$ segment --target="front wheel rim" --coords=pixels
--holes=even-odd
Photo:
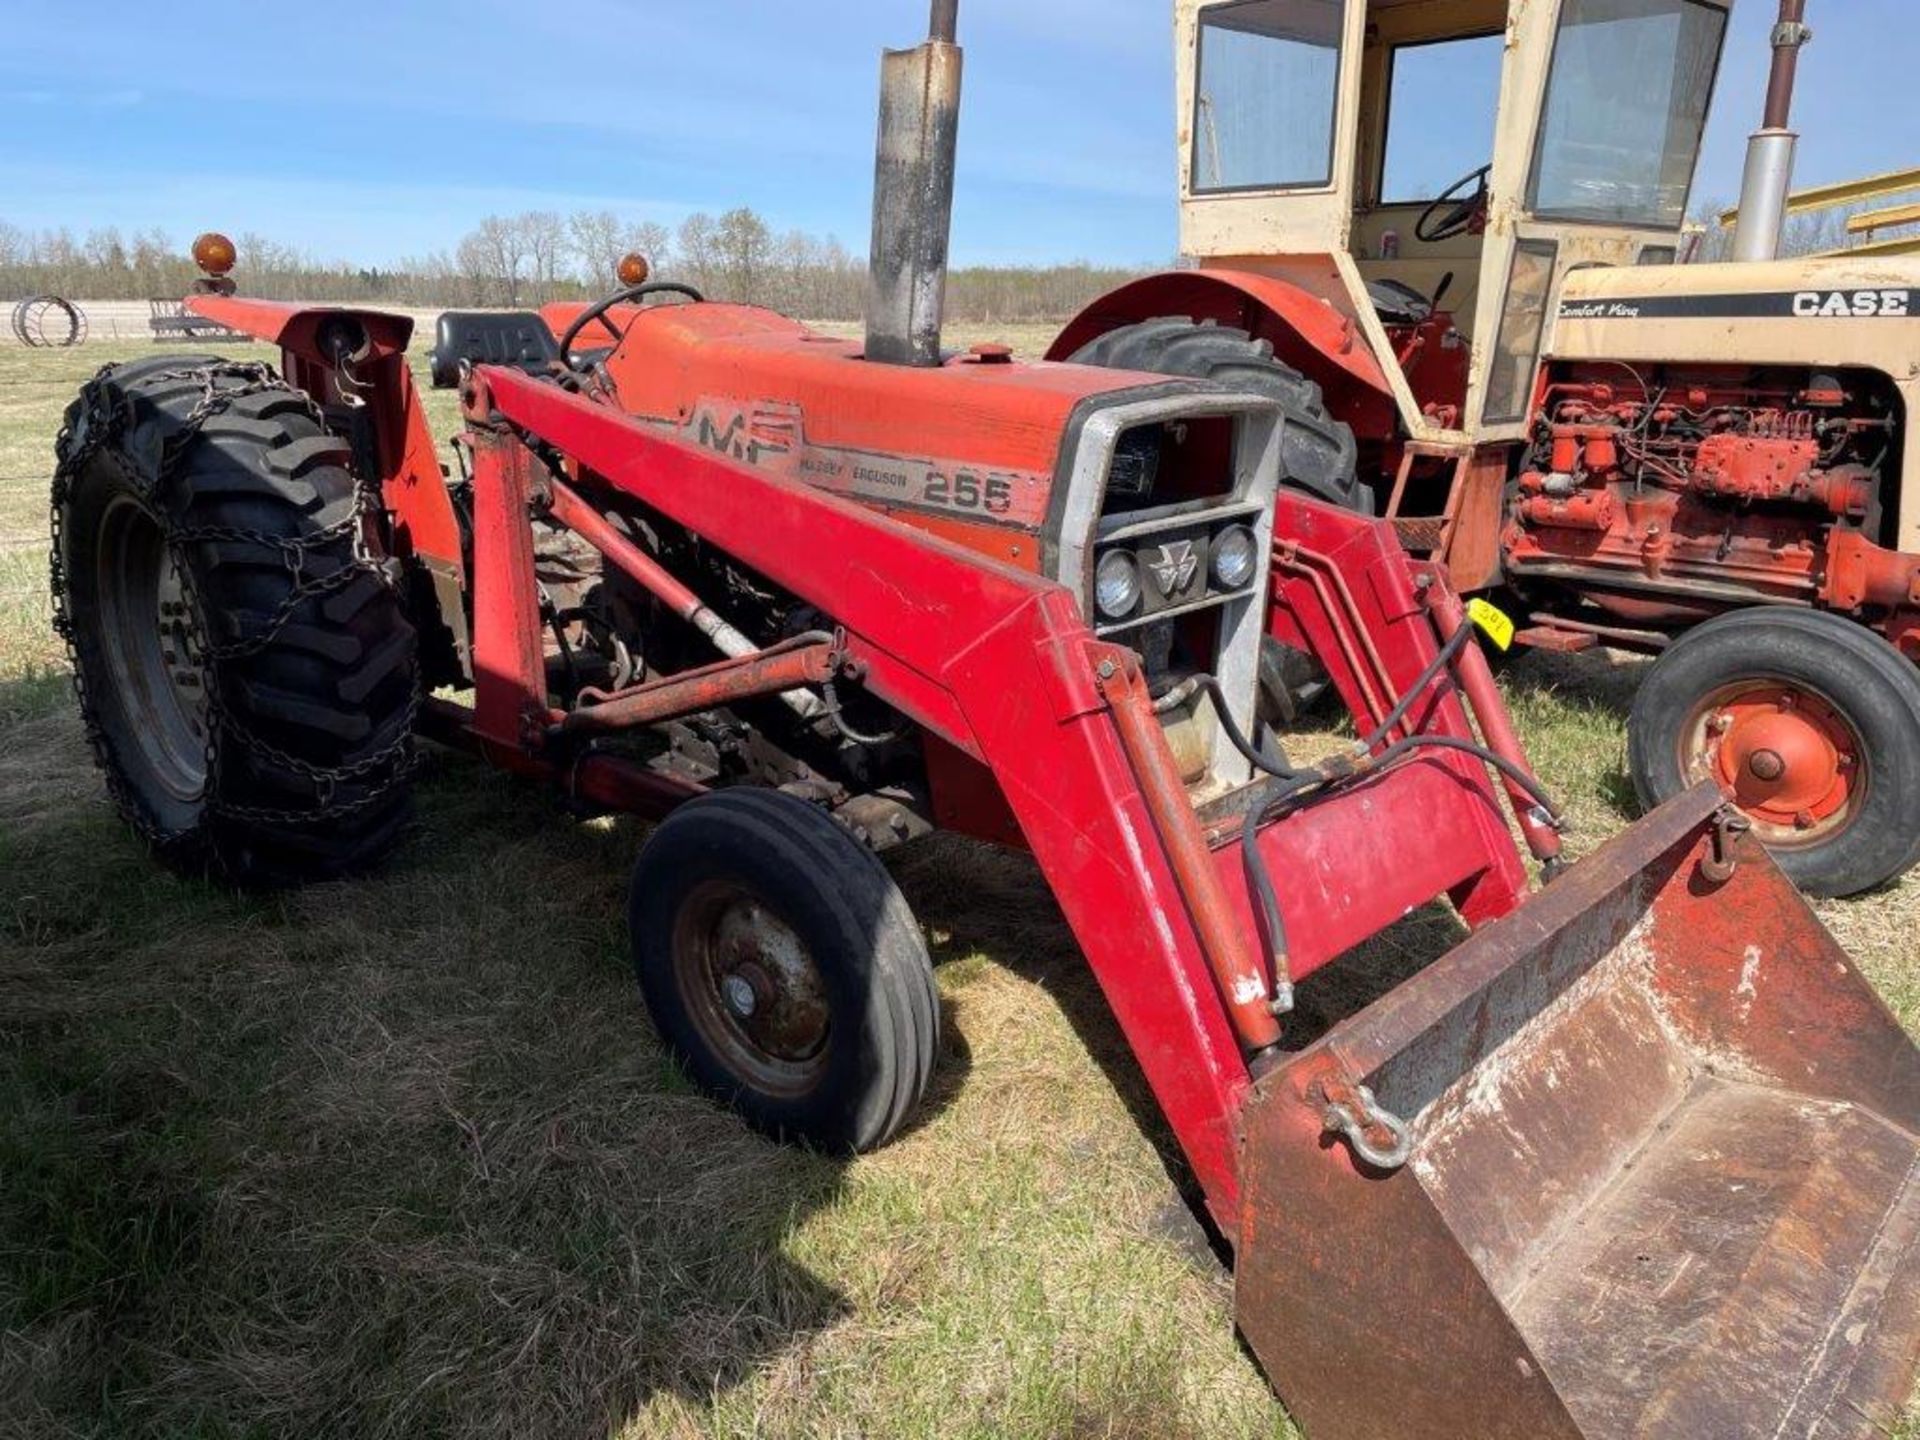
[[[830,1048],[831,1018],[823,977],[805,942],[750,889],[731,880],[709,880],[695,887],[681,902],[673,928],[671,961],[677,986],[696,1031],[726,1069],[753,1090],[777,1099],[796,1099],[813,1091],[825,1075]]]
[[[1865,803],[1870,779],[1867,747],[1856,726],[1831,699],[1808,686],[1783,680],[1755,679],[1722,686],[1706,696],[1690,715],[1681,737],[1681,773],[1692,782],[1713,780],[1752,821],[1760,838],[1775,850],[1803,850],[1829,843],[1853,825]]]

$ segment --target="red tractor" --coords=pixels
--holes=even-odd
[[[198,357],[155,359],[103,371],[72,407],[59,445],[54,582],[90,737],[121,811],[166,862],[252,885],[340,875],[374,864],[402,833],[418,736],[547,783],[579,811],[659,817],[630,890],[633,960],[657,1031],[700,1085],[772,1136],[845,1153],[885,1144],[923,1097],[938,1048],[940,1002],[922,933],[880,857],[938,826],[1029,852],[1065,913],[1236,1261],[1238,1324],[1309,1435],[1539,1437],[1863,1434],[1906,1401],[1920,1354],[1920,1053],[1714,788],[1700,786],[1572,867],[1446,575],[1403,551],[1391,526],[1283,488],[1288,410],[1260,387],[940,351],[939,318],[961,63],[948,2],[927,45],[886,57],[870,335],[842,342],[757,308],[657,298],[638,266],[599,304],[443,317],[433,372],[462,395],[461,472],[445,480],[405,359],[411,323],[374,312],[258,303],[209,284],[193,311],[281,347],[281,370]],[[1333,977],[1353,947],[1431,901],[1451,902],[1473,936],[1390,993],[1318,1033],[1295,1018],[1296,989]],[[1295,760],[1258,698],[1274,647],[1318,664],[1351,710],[1360,738],[1329,762]],[[1556,882],[1532,894],[1509,820]]]

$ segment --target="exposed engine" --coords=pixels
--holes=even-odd
[[[1899,401],[1884,378],[1865,374],[1607,366],[1569,367],[1553,377],[1535,421],[1535,440],[1510,507],[1504,549],[1512,581],[1579,581],[1584,597],[1621,625],[1658,631],[1754,601],[1816,604],[1878,620],[1915,603],[1913,566],[1885,548],[1884,520],[1898,487]]]

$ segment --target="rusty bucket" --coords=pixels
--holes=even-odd
[[[1567,874],[1521,912],[1485,930],[1264,1077],[1246,1111],[1236,1307],[1243,1332],[1310,1440],[1498,1440],[1877,1436],[1892,1433],[1909,1399],[1920,1354],[1920,1052],[1795,891],[1708,790],[1679,798]]]

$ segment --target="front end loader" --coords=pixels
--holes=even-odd
[[[1408,556],[1390,527],[1302,490],[1291,467],[1324,439],[1310,395],[940,348],[939,312],[961,62],[947,3],[926,45],[886,57],[870,335],[856,342],[648,281],[637,262],[601,303],[442,317],[431,370],[461,393],[456,476],[443,479],[406,359],[410,322],[369,312],[253,302],[210,283],[192,310],[282,348],[281,369],[168,357],[103,371],[72,406],[59,444],[54,583],[89,734],[121,812],[169,864],[250,885],[346,874],[376,862],[402,832],[418,736],[547,783],[579,811],[657,818],[630,890],[633,960],[656,1029],[695,1081],[769,1135],[847,1154],[885,1144],[915,1111],[939,1049],[940,1007],[924,937],[880,857],[938,827],[1030,852],[1087,958],[1235,1264],[1238,1326],[1310,1437],[1866,1436],[1897,1422],[1920,1358],[1920,1052],[1714,787],[1697,787],[1573,865],[1443,567]],[[1471,937],[1371,1003],[1336,1005],[1350,951],[1427,904],[1451,905]],[[1309,660],[1348,704],[1358,738],[1317,762],[1287,750],[1288,657]],[[1553,883],[1533,893],[1519,842]]]

